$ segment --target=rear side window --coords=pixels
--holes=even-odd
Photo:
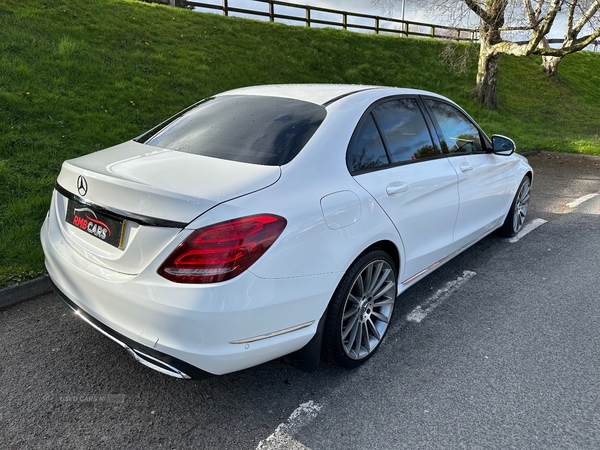
[[[152,146],[223,159],[263,165],[276,166],[283,165],[289,162],[297,155],[310,139],[326,117],[326,110],[323,106],[298,100],[274,97],[232,95],[206,99],[201,103],[139,138],[139,142]]]
[[[435,156],[436,152],[426,123],[420,108],[416,100],[411,98],[389,100],[374,108],[373,112],[377,120],[388,147],[392,163],[405,162],[422,158]]]
[[[347,166],[351,173],[364,170],[368,170],[389,164],[387,155],[379,133],[370,113],[362,122],[354,135],[349,147],[347,154]]]

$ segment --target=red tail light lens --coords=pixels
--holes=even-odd
[[[241,218],[201,228],[192,233],[167,259],[159,268],[158,273],[165,278],[174,282],[183,283],[213,283],[232,279],[246,270],[264,254],[280,235],[288,222],[284,218],[274,215],[255,215]]]

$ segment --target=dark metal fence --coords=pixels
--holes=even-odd
[[[250,17],[267,18],[272,22],[286,22],[294,24],[302,24],[307,27],[318,26],[324,26],[335,27],[353,31],[371,31],[377,34],[381,33],[417,37],[429,37],[439,39],[449,39],[459,41],[478,42],[479,38],[478,29],[460,28],[403,20],[373,15],[331,9],[307,5],[302,5],[276,0],[253,0],[253,2],[265,5],[265,9],[250,9],[231,6],[230,0],[215,0],[211,3],[193,0],[147,0],[174,6],[213,11],[220,11],[223,15],[228,16],[232,13]],[[590,45],[596,52],[600,45],[600,41],[596,40]],[[549,43],[562,43],[563,39],[549,39]]]
[[[307,27],[323,26],[334,27],[354,31],[369,31],[379,34],[392,34],[416,37],[428,37],[440,39],[450,39],[460,41],[476,42],[479,36],[477,30],[424,23],[353,12],[343,11],[307,5],[302,5],[276,0],[252,0],[256,4],[264,4],[252,9],[232,6],[230,0],[201,1],[191,0],[154,0],[152,1],[178,6],[202,10],[219,11],[226,16],[233,14],[265,19],[274,22],[285,22],[293,24],[301,24]]]
[[[600,46],[600,41],[596,40],[590,44],[590,47],[593,46],[593,50],[594,52],[598,51],[598,47]],[[561,44],[563,43],[563,39],[547,39],[548,43],[551,44]]]

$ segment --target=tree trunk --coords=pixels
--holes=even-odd
[[[542,68],[546,75],[550,78],[558,78],[558,66],[562,59],[562,57],[556,56],[542,56]]]
[[[504,13],[509,0],[486,0],[485,5],[488,11],[484,16],[480,16],[482,20],[480,31],[480,51],[478,65],[477,82],[475,90],[478,101],[483,105],[488,107],[493,110],[497,108],[498,104],[497,99],[497,87],[499,56],[494,46],[502,42],[500,29],[504,24]]]
[[[498,65],[499,55],[489,53],[482,43],[479,58],[477,80],[475,91],[476,97],[480,104],[487,106],[492,110],[496,109],[498,105],[497,100],[497,89]]]
[[[480,50],[478,64],[477,82],[476,83],[475,94],[480,104],[487,106],[492,110],[496,109],[498,105],[497,98],[497,87],[498,71],[499,55],[492,51],[492,45],[500,41],[500,34],[498,30],[490,30],[485,24],[480,33]]]
[[[545,74],[550,78],[558,78],[558,66],[562,59],[562,56],[542,56],[542,68]],[[549,42],[545,36],[540,43],[540,48],[550,48]],[[572,44],[572,40],[568,40],[566,44],[570,45]],[[565,43],[563,40],[563,47]]]

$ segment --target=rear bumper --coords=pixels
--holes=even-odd
[[[126,349],[129,354],[142,364],[164,374],[182,379],[205,379],[214,375],[201,370],[183,361],[142,345],[116,332],[105,325],[88,314],[80,308],[70,299],[51,281],[52,286],[56,294],[83,320],[95,329],[122,347]]]
[[[42,228],[41,238],[44,251],[46,268],[58,294],[84,320],[127,350],[140,362],[163,373],[181,378],[204,378],[245,369],[294,352],[305,346],[316,333],[319,321],[341,276],[335,273],[306,277],[279,279],[264,279],[247,272],[227,282],[204,285],[183,285],[166,280],[159,276],[153,263],[140,274],[133,276],[111,271],[84,258],[67,243],[47,219]]]

